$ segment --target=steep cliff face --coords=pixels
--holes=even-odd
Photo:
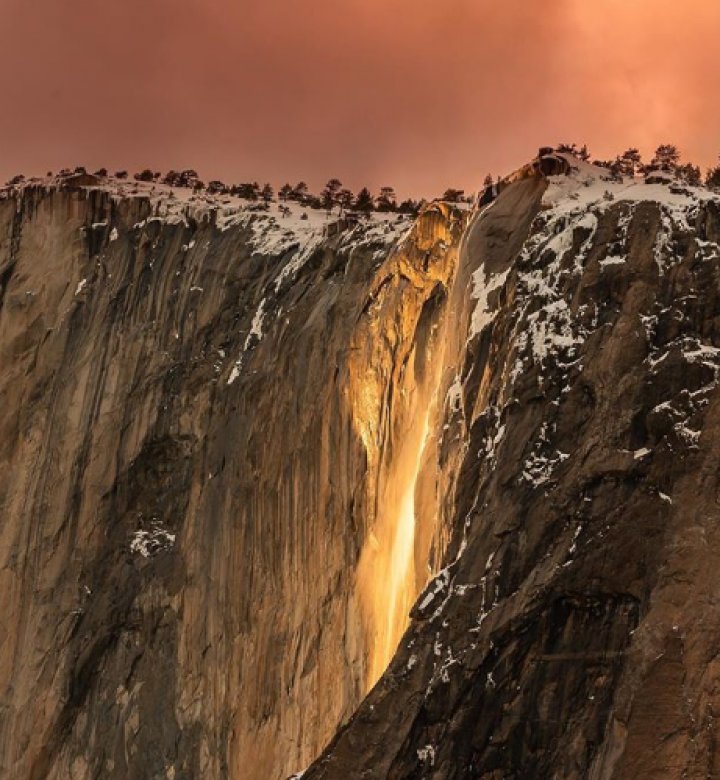
[[[0,774],[19,778],[282,777],[313,759],[366,693],[380,623],[372,582],[386,575],[367,548],[371,533],[393,541],[393,529],[380,522],[395,448],[410,426],[414,400],[401,397],[402,375],[422,374],[434,345],[433,331],[454,257],[447,249],[461,231],[462,216],[443,207],[429,211],[413,229],[409,220],[373,221],[330,237],[323,221],[255,212],[238,203],[181,201],[177,193],[48,183],[10,191],[0,203],[0,271],[2,275],[0,411],[3,518],[0,541],[0,697]],[[357,585],[361,557],[365,587]]]
[[[474,218],[465,236],[451,298],[457,344],[443,370],[456,373],[440,430],[438,470],[451,486],[452,534],[444,565],[416,602],[411,624],[390,667],[348,725],[302,778],[638,778],[712,778],[720,773],[716,718],[718,699],[717,525],[720,334],[718,330],[720,262],[720,201],[711,193],[674,184],[609,181],[600,170],[576,162],[572,175],[547,180],[520,177]],[[475,305],[461,312],[471,275]]]
[[[717,503],[720,234],[720,201],[706,190],[608,179],[602,170],[553,155],[520,170],[471,213],[438,203],[412,221],[376,218],[357,227],[254,211],[241,202],[191,198],[149,185],[43,182],[8,190],[0,200],[0,593],[0,775],[16,778],[281,778],[309,766],[302,778],[701,778],[720,773],[713,719],[717,710],[716,611]]]

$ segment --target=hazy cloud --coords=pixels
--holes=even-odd
[[[527,160],[540,144],[569,140],[585,142],[599,155],[610,155],[633,143],[648,148],[670,139],[705,166],[720,152],[720,107],[716,98],[720,61],[715,54],[720,25],[720,5],[714,0],[685,0],[681,3],[655,0],[502,0],[262,0],[126,0],[112,4],[106,0],[0,0],[0,89],[4,108],[0,117],[0,178],[21,171],[37,174],[66,165],[142,167],[195,167],[207,178],[310,181],[315,187],[335,174],[351,186],[393,184],[402,192],[431,194],[451,185],[475,188],[487,172],[502,173]]]

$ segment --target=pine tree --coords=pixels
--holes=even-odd
[[[398,207],[398,211],[405,214],[411,214],[416,215],[419,210],[419,204],[416,200],[408,199],[401,203]]]
[[[557,148],[557,152],[572,155],[584,161],[589,161],[591,156],[588,149],[587,145],[583,144],[582,147],[578,147],[576,143],[560,143]]]
[[[625,176],[635,176],[638,171],[642,168],[642,160],[641,155],[638,149],[633,147],[628,149],[621,155],[617,157],[615,162],[611,167],[613,171]]]
[[[320,196],[323,207],[329,212],[331,212],[333,208],[338,202],[337,197],[342,187],[342,182],[336,178],[331,178],[327,183],[322,191]]]
[[[380,194],[377,200],[377,209],[381,212],[391,212],[397,210],[397,197],[394,188],[389,186],[385,186],[380,189]]]
[[[274,195],[274,191],[272,187],[269,183],[265,183],[262,188],[261,192],[261,196],[264,202],[268,203],[272,200]]]
[[[355,201],[355,197],[352,191],[346,188],[342,188],[337,194],[337,202],[341,210],[341,211],[350,209]]]
[[[256,182],[246,182],[235,185],[230,188],[230,194],[236,197],[252,200],[257,200],[260,196],[260,185]]]
[[[361,212],[368,213],[372,211],[375,205],[373,196],[367,188],[363,187],[358,194],[354,204],[355,209]]]
[[[459,189],[449,188],[442,194],[441,200],[448,202],[452,202],[457,203],[462,202],[464,198],[464,190]]]
[[[578,153],[577,145],[574,143],[560,143],[557,147],[557,151],[560,153],[564,153],[571,154],[576,156]]]
[[[718,165],[708,170],[705,182],[708,187],[720,188],[720,163]]]
[[[187,169],[180,172],[172,170],[169,171],[161,181],[168,186],[197,189],[198,183],[202,184],[199,179],[197,172],[192,169]]]
[[[680,153],[676,145],[668,144],[662,144],[656,149],[655,154],[651,162],[651,168],[667,171],[675,171],[678,166],[680,159]]]
[[[309,194],[309,189],[307,183],[303,181],[300,181],[292,188],[291,199],[301,202],[305,201]]]
[[[687,184],[691,186],[700,186],[702,182],[702,177],[700,168],[692,163],[687,163],[681,166],[678,166],[677,171],[678,177]]]
[[[154,173],[149,169],[145,169],[140,172],[135,174],[134,175],[134,179],[138,181],[145,182],[150,182],[154,180]]]
[[[280,188],[278,195],[281,201],[285,201],[291,198],[293,190],[292,186],[288,182]]]
[[[198,184],[201,183],[197,172],[193,169],[187,169],[180,172],[179,182],[179,186],[195,189],[199,189]]]

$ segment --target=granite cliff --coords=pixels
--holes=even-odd
[[[308,766],[302,778],[705,778],[720,773],[714,722],[718,684],[715,540],[717,506],[720,232],[720,200],[712,192],[673,181],[620,180],[570,157],[549,155],[521,169],[469,210],[434,203],[415,220],[377,215],[358,225],[257,210],[235,199],[189,198],[166,188],[78,178],[21,183],[0,197],[0,588],[0,773],[11,778],[283,778]]]

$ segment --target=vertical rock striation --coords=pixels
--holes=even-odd
[[[380,615],[374,611],[374,591],[358,586],[358,569],[369,539],[393,531],[381,525],[395,451],[413,423],[414,379],[426,370],[446,284],[454,268],[448,245],[461,233],[462,215],[442,206],[430,209],[414,228],[408,219],[381,219],[337,232],[313,215],[306,221],[253,211],[247,204],[183,201],[181,191],[63,181],[29,185],[6,193],[0,204],[0,349],[4,369],[0,381],[0,587],[0,775],[16,778],[278,778],[310,762],[366,694]],[[365,553],[362,576],[381,584],[386,573]],[[412,581],[406,595],[408,609],[417,592]]]
[[[720,773],[715,724],[718,684],[717,543],[720,200],[712,192],[671,181],[613,180],[606,172],[565,156],[546,156],[509,177],[471,212],[435,203],[415,221],[377,217],[357,227],[260,211],[241,201],[191,198],[165,188],[88,180],[35,181],[0,196],[0,653],[0,774],[12,778],[219,778],[276,780],[308,766],[302,780],[349,778],[703,778]]]
[[[303,778],[603,778],[706,778],[719,771],[715,718],[717,703],[717,497],[720,345],[718,295],[720,272],[720,200],[710,192],[670,182],[614,181],[601,170],[569,159],[574,169],[565,177],[519,176],[475,216],[465,236],[450,301],[459,308],[472,282],[474,305],[455,318],[458,334],[445,371],[458,370],[450,390],[440,437],[438,472],[447,480],[452,534],[442,568],[415,603],[411,624],[390,667],[356,713]]]

